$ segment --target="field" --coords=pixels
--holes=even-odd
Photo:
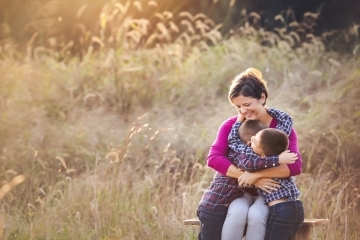
[[[11,43],[1,48],[0,73],[0,178],[2,182],[0,192],[0,238],[5,239],[195,239],[197,229],[182,226],[183,218],[195,217],[196,206],[215,172],[206,166],[206,157],[221,122],[237,113],[227,100],[227,92],[232,77],[249,67],[260,68],[268,82],[270,93],[267,105],[287,112],[293,116],[303,160],[303,173],[296,178],[308,218],[330,218],[329,226],[315,228],[314,239],[360,239],[358,215],[360,194],[358,188],[360,163],[358,163],[360,107],[360,62],[359,53],[347,54],[329,51],[317,37],[294,43],[285,35],[268,35],[245,24],[241,31],[224,38],[215,25],[198,16],[204,24],[184,23],[189,29],[176,35],[166,35],[172,24],[159,26],[149,36],[123,30],[122,34],[94,37],[80,57],[73,57],[64,45],[58,51],[47,47],[33,47],[31,40],[27,46],[27,54],[20,55]],[[189,24],[193,24],[198,31],[191,33]],[[134,20],[128,25],[141,23]],[[270,44],[263,44],[264,38]]]

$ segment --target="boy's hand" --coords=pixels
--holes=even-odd
[[[279,155],[279,163],[282,164],[291,164],[295,162],[298,158],[297,154],[295,153],[291,153],[290,150],[287,150],[283,152]]]
[[[241,114],[239,113],[237,120],[239,122],[244,122],[245,121],[245,117]]]

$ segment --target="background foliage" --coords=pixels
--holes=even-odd
[[[360,4],[357,0],[333,1],[316,0],[310,1],[288,0],[275,0],[271,1],[257,0],[200,0],[195,2],[187,0],[179,2],[174,0],[164,1],[132,0],[36,0],[32,1],[22,0],[1,0],[0,5],[0,39],[2,47],[10,43],[16,44],[18,48],[24,48],[29,41],[38,46],[47,46],[58,50],[66,46],[74,53],[79,54],[88,47],[92,35],[102,39],[108,30],[109,21],[115,29],[128,18],[143,19],[150,21],[150,26],[155,27],[154,21],[161,20],[154,14],[171,13],[172,20],[177,26],[181,23],[182,19],[178,17],[179,13],[185,11],[195,15],[202,12],[216,24],[221,24],[221,33],[227,36],[230,29],[235,29],[243,25],[246,20],[247,13],[257,13],[257,18],[251,22],[256,26],[265,30],[272,30],[297,26],[296,32],[301,35],[312,34],[323,39],[329,48],[344,51],[351,52],[358,43],[357,31],[360,20]],[[126,18],[118,17],[126,12]],[[294,23],[302,23],[299,27]],[[104,12],[108,13],[105,17]]]

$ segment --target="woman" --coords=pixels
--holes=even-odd
[[[277,184],[270,178],[284,178],[297,175],[301,173],[302,165],[302,160],[298,149],[296,133],[292,128],[289,138],[289,148],[291,152],[296,153],[298,157],[294,163],[271,168],[254,173],[242,172],[226,157],[229,149],[228,144],[228,136],[232,126],[236,121],[238,117],[232,117],[224,122],[220,127],[215,141],[211,147],[207,158],[208,166],[216,170],[218,174],[232,178],[238,179],[240,186],[249,186],[253,184],[257,187],[267,191],[273,191],[277,189]],[[222,226],[221,238],[222,240],[242,239],[242,233],[247,223],[247,228],[245,234],[248,240],[264,239],[266,228],[266,222],[268,214],[268,208],[261,197],[257,195],[255,189],[249,187],[244,194],[240,190],[234,193],[242,197],[229,196],[232,200],[228,207],[225,221],[222,225],[221,220],[217,220],[216,224],[209,226],[205,225],[210,222],[212,216],[203,208],[199,207],[198,211],[198,215],[203,226],[204,230],[200,235],[209,236],[211,232],[203,232],[207,231],[217,232],[217,229]],[[263,78],[261,72],[254,68],[250,68],[235,77],[229,91],[229,101],[238,109],[240,121],[244,118],[258,120],[270,127],[276,127],[282,121],[275,118],[269,114],[265,106],[268,95],[267,83]],[[287,123],[292,124],[292,122]]]

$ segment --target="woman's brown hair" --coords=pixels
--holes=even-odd
[[[258,70],[254,68],[248,68],[243,72],[239,75],[235,76],[230,87],[228,95],[228,99],[232,104],[232,99],[241,95],[247,97],[252,97],[257,99],[261,99],[263,92],[265,95],[265,100],[263,105],[265,106],[268,95],[267,81],[263,78],[262,73]]]

